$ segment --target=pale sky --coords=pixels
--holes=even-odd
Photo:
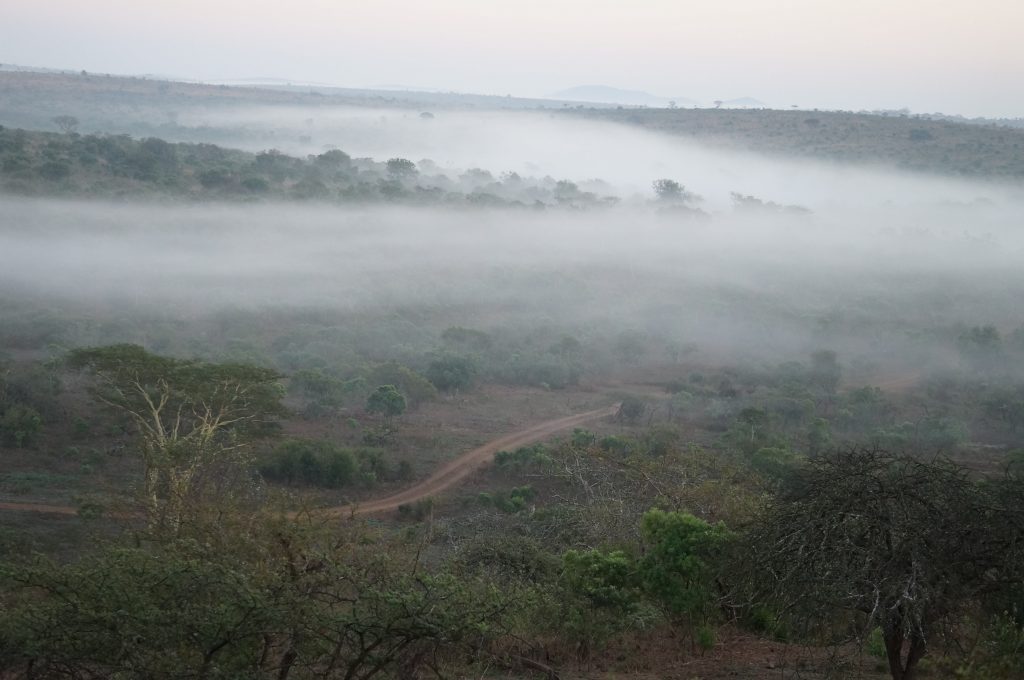
[[[398,85],[477,93],[541,96],[576,85],[605,85],[703,101],[750,96],[780,107],[864,109],[909,107],[915,111],[1024,117],[1024,0],[524,0],[0,0],[0,63],[129,74],[156,74],[207,81],[263,77],[355,87]]]

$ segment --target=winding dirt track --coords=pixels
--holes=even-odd
[[[598,418],[614,415],[618,411],[619,404],[541,423],[530,428],[491,441],[462,455],[440,467],[426,479],[405,490],[389,496],[363,503],[318,510],[316,514],[334,516],[349,516],[380,513],[396,509],[401,505],[412,503],[436,495],[453,487],[468,475],[489,462],[498,451],[512,449],[538,442],[556,433]]]
[[[443,465],[424,480],[402,491],[382,498],[369,500],[363,503],[316,509],[311,514],[332,517],[348,517],[381,513],[397,509],[401,505],[414,503],[450,489],[474,471],[490,462],[496,452],[535,443],[556,433],[582,424],[589,421],[615,414],[620,405],[616,404],[608,407],[544,422],[523,430],[503,436],[465,453]],[[76,507],[32,503],[0,502],[0,510],[32,512],[42,514],[75,515],[79,512]],[[870,383],[886,392],[902,392],[919,382],[921,377],[917,372],[890,375],[885,381]],[[288,515],[293,518],[303,513],[293,512]]]
[[[357,504],[318,509],[311,512],[320,516],[343,517],[380,513],[396,509],[401,505],[416,502],[448,490],[474,471],[490,462],[494,454],[499,451],[520,447],[537,442],[559,432],[599,418],[614,415],[618,409],[618,403],[608,407],[544,422],[526,429],[495,439],[460,456],[440,467],[426,479],[402,491],[386,497]],[[0,510],[23,511],[44,514],[75,515],[79,512],[76,507],[28,503],[0,502]],[[301,513],[293,512],[290,517],[296,517]]]

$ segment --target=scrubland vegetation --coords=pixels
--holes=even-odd
[[[413,104],[394,103],[373,153],[361,142],[366,111],[314,110],[298,95],[107,79],[102,118],[88,96],[80,125],[23,97],[0,116],[0,662],[5,678],[701,677],[1014,678],[1024,674],[1024,326],[1020,187],[998,180],[1019,173],[1018,131],[942,124],[936,135],[986,136],[996,145],[942,158],[912,137],[881,152],[864,140],[929,126],[857,115],[855,132],[836,132],[839,115],[797,124],[793,136],[850,148],[847,166],[721,150],[567,114],[470,112],[454,103],[426,119]],[[118,85],[137,98],[215,94],[250,108],[222,111],[217,133],[240,147],[213,146],[183,110],[163,138],[150,126],[141,135],[109,93]],[[501,451],[441,493],[418,494],[383,513],[361,513],[360,506],[416,486],[475,447],[554,419],[604,408],[615,414]],[[661,128],[692,114],[718,127],[762,112],[597,111],[585,115]],[[490,146],[471,142],[520,125],[530,140]],[[452,128],[471,141],[429,161],[418,152],[451,139]],[[752,151],[794,151],[767,140]],[[257,149],[271,130],[282,143]]]
[[[897,113],[884,116],[860,113],[828,111],[694,110],[602,110],[573,111],[587,118],[614,121],[727,146],[734,146],[769,153],[786,153],[801,157],[844,163],[854,162],[892,165],[906,170],[947,173],[971,177],[1020,177],[1024,171],[1024,138],[1019,121],[1008,121],[1006,125],[992,120],[981,127],[938,117]]]

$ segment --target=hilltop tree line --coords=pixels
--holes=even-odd
[[[73,116],[59,116],[53,119],[64,135],[0,127],[0,189],[13,194],[121,197],[125,195],[231,201],[288,200],[345,203],[376,203],[484,207],[596,209],[612,207],[621,200],[604,181],[596,179],[581,183],[546,176],[539,178],[506,171],[499,176],[480,168],[457,171],[438,167],[433,161],[392,158],[382,162],[367,158],[353,158],[337,148],[301,159],[273,149],[254,154],[209,144],[171,143],[158,138],[134,139],[126,135],[77,135]],[[663,178],[652,181],[652,207],[690,217],[709,217],[698,207],[703,199],[674,179]],[[800,206],[787,206],[736,193],[732,195],[736,209],[745,212],[783,212],[802,215],[811,212]]]
[[[353,158],[338,148],[301,159],[273,150],[253,154],[208,144],[170,143],[158,138],[134,139],[126,135],[80,135],[69,130],[67,117],[59,117],[65,135],[0,128],[0,185],[5,191],[22,194],[105,196],[161,196],[227,200],[287,199],[353,203],[384,202],[422,205],[596,208],[614,205],[619,199],[608,194],[609,188],[598,180],[585,187],[564,179],[526,177],[510,171],[498,177],[486,170],[474,168],[463,171],[444,170],[429,160]]]

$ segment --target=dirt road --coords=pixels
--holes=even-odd
[[[371,499],[362,503],[318,509],[315,514],[339,517],[345,517],[386,512],[396,509],[401,505],[410,504],[441,493],[456,485],[467,476],[490,461],[495,453],[501,450],[512,449],[537,442],[554,434],[580,425],[586,422],[615,414],[618,408],[616,404],[608,407],[544,422],[524,430],[513,433],[492,441],[461,455],[437,469],[426,479],[400,492],[378,499]],[[74,515],[79,511],[74,507],[32,503],[0,502],[0,510],[35,512],[43,514]],[[869,383],[887,392],[897,393],[908,390],[920,381],[921,377],[917,372],[889,375],[884,381]],[[615,388],[619,391],[625,387],[621,385]]]
[[[508,450],[535,443],[554,434],[599,418],[613,415],[619,410],[617,405],[545,422],[532,427],[489,442],[464,454],[442,466],[426,479],[405,490],[386,497],[357,504],[319,510],[318,514],[326,513],[335,516],[347,516],[380,513],[396,509],[401,505],[413,503],[438,494],[449,489],[474,471],[491,461],[495,453],[502,450]]]
[[[608,407],[544,422],[526,429],[495,439],[460,456],[442,466],[426,479],[398,493],[379,499],[372,499],[361,504],[319,509],[314,512],[319,515],[344,517],[385,512],[435,495],[449,489],[477,469],[491,461],[496,452],[535,443],[554,434],[599,418],[614,415],[618,408],[618,404]],[[45,514],[74,515],[79,511],[76,507],[28,503],[0,502],[0,510],[23,511]]]

